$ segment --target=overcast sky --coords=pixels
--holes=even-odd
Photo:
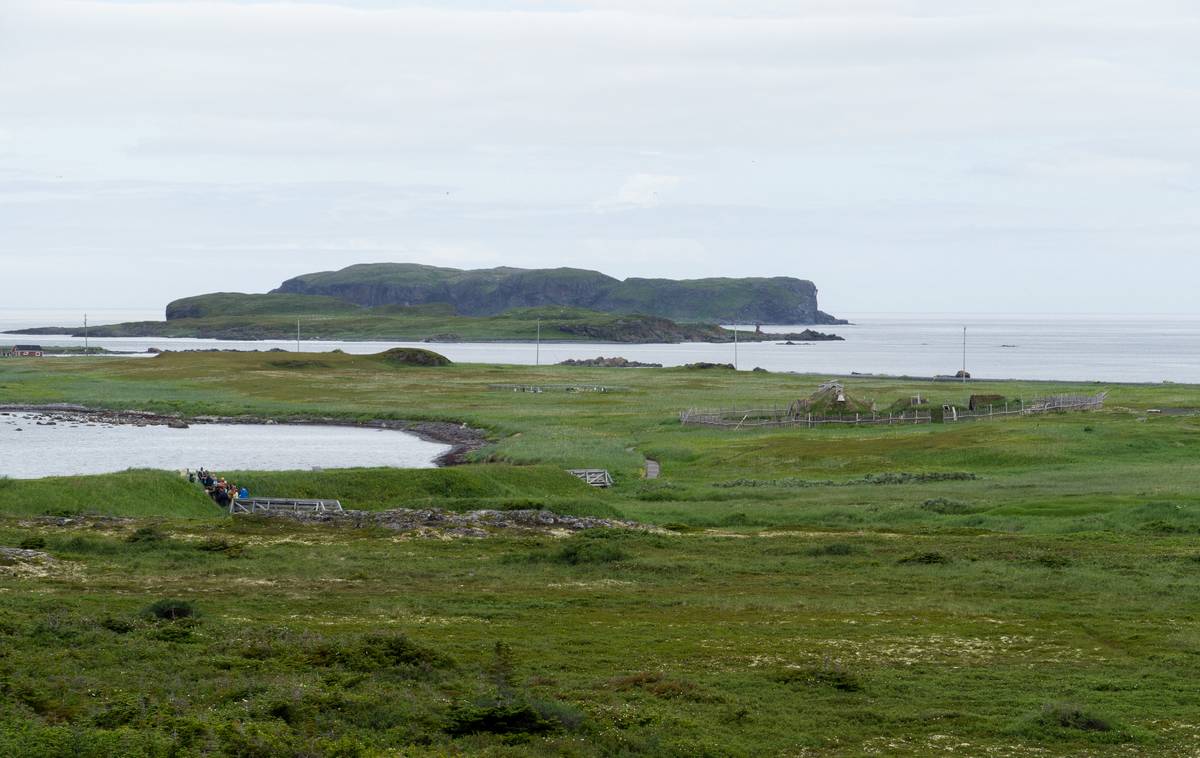
[[[282,2],[0,0],[0,307],[160,307],[172,298],[212,290],[265,291],[294,274],[371,261],[411,261],[454,266],[579,266],[624,276],[791,275],[815,280],[827,311],[1080,312],[1200,312],[1200,3],[1187,0],[448,0],[423,5],[379,0]]]

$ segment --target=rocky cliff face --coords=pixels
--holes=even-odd
[[[510,268],[463,270],[408,264],[360,264],[337,271],[308,274],[285,281],[274,293],[323,295],[363,306],[449,304],[461,315],[495,315],[516,308],[547,306],[568,306],[615,313],[637,313],[687,321],[794,324],[821,324],[844,323],[818,310],[816,287],[812,282],[788,277],[764,278],[726,278],[693,280],[637,279],[618,280],[596,271],[567,268],[529,270]]]

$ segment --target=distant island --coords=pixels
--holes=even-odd
[[[609,313],[653,315],[681,322],[800,325],[831,325],[847,323],[819,310],[815,285],[810,281],[788,277],[758,278],[714,278],[687,280],[629,278],[622,281],[596,271],[571,268],[538,269],[500,268],[465,270],[407,263],[356,264],[337,271],[305,274],[283,282],[273,293],[328,296],[364,307],[446,304],[462,316],[491,316],[522,308],[557,306]],[[167,317],[174,317],[169,307]]]
[[[409,264],[364,264],[333,272],[297,276],[268,294],[213,293],[180,299],[167,304],[165,321],[146,321],[91,327],[87,333],[94,337],[181,337],[239,340],[294,339],[298,328],[303,339],[448,342],[467,341],[533,341],[566,341],[648,343],[757,341],[829,341],[843,338],[809,329],[796,333],[734,332],[717,325],[721,322],[778,323],[843,323],[817,309],[815,286],[799,279],[616,280],[599,273],[574,269],[526,270],[507,268],[467,271]],[[27,335],[84,334],[82,327],[40,327],[13,332]]]

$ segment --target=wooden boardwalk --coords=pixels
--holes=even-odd
[[[661,467],[658,461],[647,458],[645,461],[645,479],[649,480],[659,478],[661,471]]]
[[[591,486],[599,488],[607,488],[613,486],[613,480],[609,472],[603,469],[573,469],[567,471]]]

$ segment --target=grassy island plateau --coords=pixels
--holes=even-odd
[[[567,268],[530,270],[505,267],[470,271],[411,264],[360,264],[334,272],[322,272],[295,277],[268,294],[218,292],[180,299],[166,305],[164,321],[142,321],[92,327],[39,327],[17,330],[16,334],[112,337],[184,337],[235,340],[291,339],[301,333],[306,339],[451,342],[522,341],[566,341],[644,343],[841,340],[839,336],[808,329],[795,333],[734,332],[717,324],[845,324],[817,308],[817,291],[812,282],[787,277],[684,280],[646,279],[618,280],[595,271]]]
[[[0,754],[42,756],[666,756],[1191,755],[1199,749],[1200,673],[1200,386],[999,382],[960,384],[846,376],[840,386],[866,407],[966,408],[970,395],[1019,402],[1054,394],[1108,394],[1103,410],[970,421],[877,426],[725,428],[681,424],[685,409],[789,407],[829,377],[708,369],[489,366],[337,354],[171,353],[148,359],[33,359],[0,361],[0,405],[12,408],[64,404],[171,417],[463,425],[482,436],[461,465],[426,470],[223,471],[261,496],[339,498],[354,515],[322,522],[228,515],[176,472],[139,470],[89,477],[0,480]],[[566,469],[607,469],[614,486],[591,489]]]

